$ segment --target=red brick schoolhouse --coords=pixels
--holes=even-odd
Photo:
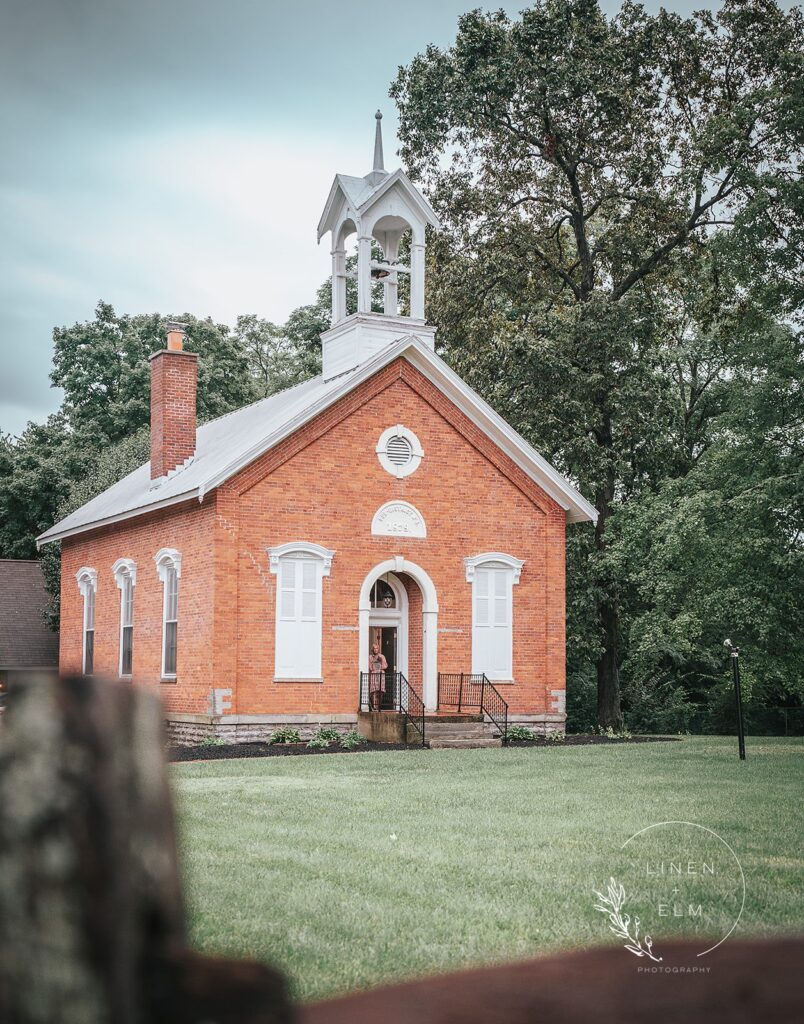
[[[43,534],[38,542],[62,541],[60,669],[128,679],[160,689],[171,733],[187,738],[263,739],[285,724],[308,736],[323,723],[345,732],[384,714],[418,728],[438,713],[470,714],[498,733],[515,721],[543,731],[563,729],[565,717],[565,531],[567,523],[595,520],[594,508],[438,357],[424,314],[425,227],[439,224],[430,206],[401,170],[384,171],[378,119],[374,169],[364,177],[336,175],[318,230],[332,236],[333,326],[322,335],[322,375],[197,428],[196,423],[196,355],[184,350],[182,325],[168,324],[167,347],[151,356],[151,460]],[[357,234],[357,311],[347,315],[345,242]],[[410,275],[410,316],[399,316],[398,275]],[[372,283],[383,283],[384,313],[371,312]],[[403,233],[410,232],[409,267],[397,259]],[[372,241],[381,247],[383,260],[372,260]]]

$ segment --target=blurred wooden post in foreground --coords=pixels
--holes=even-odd
[[[187,951],[172,806],[165,764],[161,705],[156,697],[143,688],[91,678],[58,679],[44,676],[11,688],[0,731],[0,1020],[9,1024],[144,1024],[212,1021],[245,1024],[292,1020],[282,977],[267,967],[201,957]]]

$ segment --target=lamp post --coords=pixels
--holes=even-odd
[[[739,648],[733,645],[730,639],[725,639],[724,644],[730,651],[734,684],[737,716],[739,759],[746,760],[744,729],[743,721],[739,661]]]

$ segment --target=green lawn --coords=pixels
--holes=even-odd
[[[738,935],[804,928],[804,741],[749,738],[747,763],[738,762],[735,742],[720,738],[692,738],[673,743],[545,749],[391,752],[185,764],[172,769],[177,791],[192,940],[203,951],[268,960],[287,971],[300,998],[306,999],[442,969],[612,940],[592,904],[591,890],[606,883],[624,840],[647,825],[671,819],[698,822],[718,832],[737,851],[746,875],[747,899]]]

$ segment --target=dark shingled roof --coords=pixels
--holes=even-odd
[[[52,600],[46,590],[43,574],[37,561],[0,559],[0,670],[11,670],[27,668],[53,668],[58,666],[59,634],[50,630],[43,619],[43,613]]]

